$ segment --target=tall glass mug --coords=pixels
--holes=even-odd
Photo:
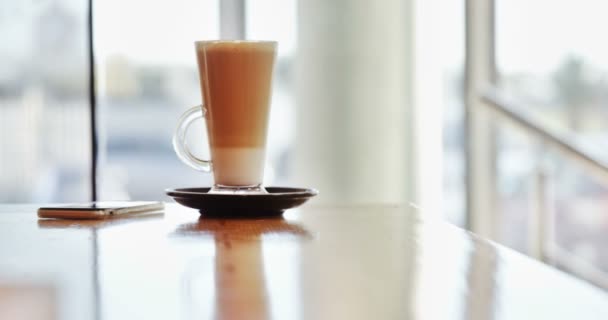
[[[266,143],[274,62],[276,55],[277,43],[273,41],[219,41],[199,41],[195,43],[203,104],[191,108],[182,115],[173,138],[173,146],[180,160],[198,171],[213,172],[214,184],[210,192],[237,194],[266,193],[262,185],[264,170]],[[211,160],[199,159],[190,152],[185,139],[186,133],[191,123],[201,117],[205,119]]]

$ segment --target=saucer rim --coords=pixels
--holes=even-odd
[[[212,187],[196,187],[174,188],[166,188],[164,193],[172,197],[190,197],[195,196],[218,197],[237,197],[241,198],[248,197],[257,197],[261,198],[274,197],[284,197],[288,196],[292,197],[296,196],[313,197],[318,195],[319,191],[314,188],[291,187],[275,186],[265,186],[266,189],[288,189],[293,191],[269,193],[256,194],[225,194],[221,193],[213,194],[208,193],[208,190]],[[207,192],[193,191],[188,191],[188,189],[207,189]]]

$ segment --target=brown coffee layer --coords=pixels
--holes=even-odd
[[[201,82],[201,86],[207,111],[206,117],[209,140],[211,147],[263,147],[265,143],[267,130],[273,68],[275,56],[274,43],[240,42],[211,42],[197,48],[197,53]]]

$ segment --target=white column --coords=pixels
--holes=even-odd
[[[306,0],[298,3],[298,46],[296,62],[297,131],[296,135],[294,179],[298,185],[315,187],[321,190],[317,202],[348,203],[402,203],[412,200],[412,170],[413,166],[412,145],[412,15],[411,1],[395,0],[384,1],[350,0],[327,1],[319,0]]]

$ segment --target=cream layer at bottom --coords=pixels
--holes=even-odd
[[[262,183],[263,175],[265,152],[264,148],[248,148],[244,147],[226,148],[216,148],[211,149],[213,173],[216,184],[228,186],[252,186]]]

